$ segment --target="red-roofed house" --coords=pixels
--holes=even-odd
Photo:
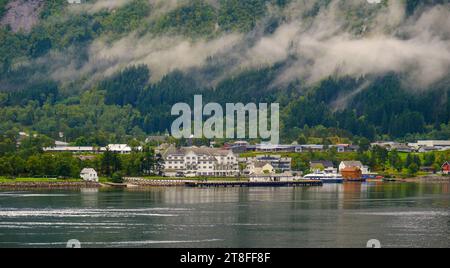
[[[442,173],[447,175],[450,174],[450,164],[448,161],[444,163],[441,168],[442,169]]]

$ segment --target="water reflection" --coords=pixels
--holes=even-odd
[[[368,239],[378,238],[384,246],[423,246],[450,247],[449,195],[447,183],[350,183],[346,184],[327,184],[322,187],[276,188],[212,188],[206,189],[177,187],[173,188],[121,189],[83,189],[79,191],[0,192],[0,246],[34,246],[38,247],[57,246],[70,239],[84,241],[86,246],[114,247],[118,246],[161,247],[364,247]]]
[[[94,207],[98,206],[98,199],[99,189],[97,188],[83,188],[80,190],[81,196],[81,198],[82,206],[87,207]]]

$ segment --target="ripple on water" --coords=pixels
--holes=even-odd
[[[444,211],[400,211],[394,212],[390,211],[392,212],[359,212],[349,213],[347,214],[356,215],[377,216],[388,216],[405,217],[412,216],[410,217],[425,216],[433,217],[438,216],[450,216],[450,212]]]
[[[84,218],[94,218],[98,217],[107,218],[134,217],[144,216],[149,217],[175,217],[180,215],[175,212],[183,212],[189,210],[181,209],[175,209],[167,208],[169,209],[160,208],[152,209],[154,208],[138,209],[6,209],[0,209],[0,217],[44,217],[65,218],[69,217]]]
[[[153,240],[131,241],[124,241],[102,242],[82,242],[82,245],[93,246],[98,246],[119,247],[124,247],[143,246],[155,244],[177,244],[200,243],[209,243],[214,242],[225,241],[222,239],[205,239],[203,240]],[[51,246],[66,245],[67,242],[50,242],[48,243],[25,243],[22,245],[33,246]],[[9,242],[4,242],[7,243]]]

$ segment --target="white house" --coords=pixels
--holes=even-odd
[[[310,171],[314,173],[319,173],[323,172],[331,174],[336,174],[337,172],[337,168],[335,168],[333,162],[329,161],[311,161],[310,164]]]
[[[239,163],[245,164],[247,168],[248,167],[252,164],[256,162],[260,162],[269,163],[273,168],[275,170],[278,172],[282,172],[291,171],[291,167],[292,159],[288,157],[283,157],[279,155],[259,155],[255,157],[242,158],[238,158]]]
[[[98,182],[98,175],[96,171],[92,168],[85,168],[81,171],[80,176],[84,181],[93,182]]]
[[[110,152],[122,154],[128,154],[132,152],[132,148],[126,144],[110,144],[103,149],[105,150],[109,150]],[[137,150],[140,151],[142,150],[142,147],[138,147]]]
[[[250,164],[246,168],[249,175],[260,175],[271,174],[275,174],[275,170],[273,166],[268,162],[254,162]]]

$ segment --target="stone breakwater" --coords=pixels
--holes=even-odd
[[[0,188],[10,188],[8,189],[19,188],[21,189],[26,188],[48,188],[52,189],[59,188],[96,188],[100,187],[100,183],[84,182],[5,182],[1,183],[0,184]]]

